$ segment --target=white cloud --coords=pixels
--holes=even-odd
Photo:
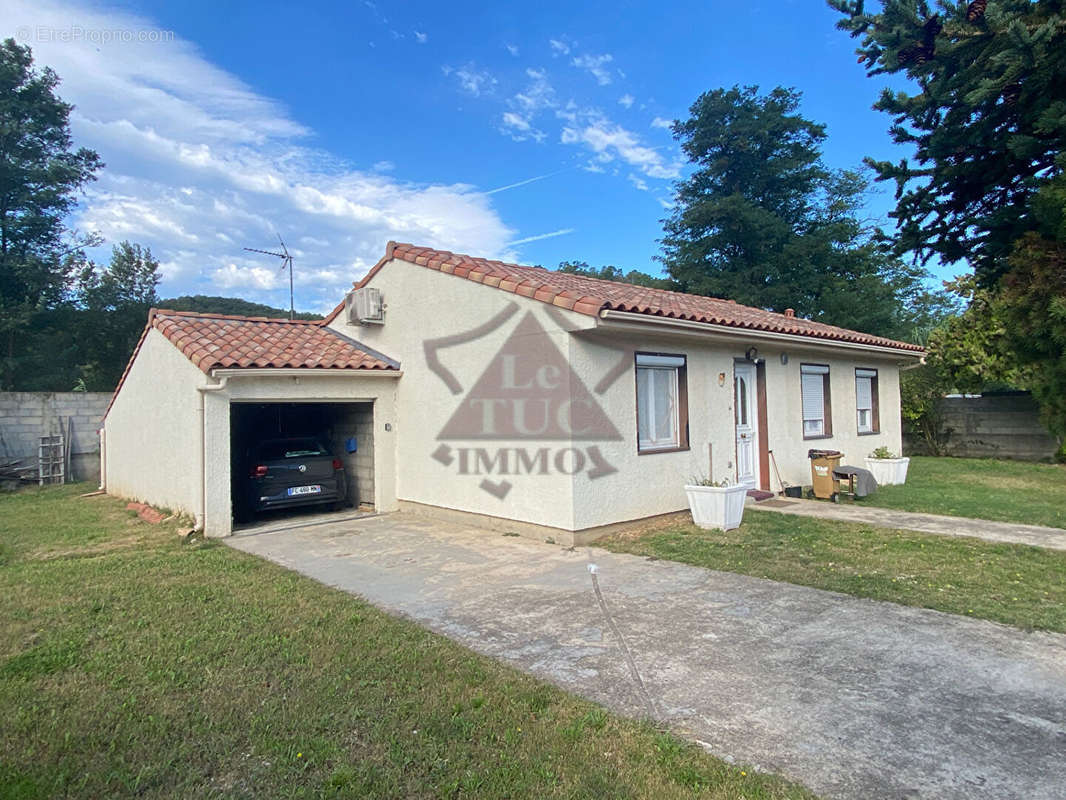
[[[528,119],[520,114],[511,111],[503,112],[501,119],[502,131],[508,135],[515,141],[523,141],[527,139],[532,139],[538,142],[543,141],[547,135],[532,125]]]
[[[526,73],[528,82],[525,88],[507,99],[509,110],[503,113],[501,131],[516,141],[531,139],[541,143],[547,135],[535,125],[534,121],[541,112],[556,108],[558,104],[554,89],[548,80],[546,71],[542,69],[527,68]]]
[[[520,51],[518,46],[507,42],[504,46],[511,56],[517,57],[519,55]]]
[[[414,35],[417,43],[421,44],[425,44],[428,40],[428,34],[423,32],[414,31]]]
[[[525,89],[515,94],[511,100],[512,105],[516,106],[526,113],[536,113],[546,109],[554,108],[558,104],[554,90],[549,82],[545,70],[526,69],[526,75],[530,79]]]
[[[570,45],[564,39],[550,39],[549,42],[550,47],[553,52],[553,55],[566,55],[570,53],[571,49]]]
[[[676,160],[668,161],[658,149],[644,145],[636,134],[611,121],[598,112],[590,111],[578,122],[565,126],[561,134],[561,143],[581,145],[594,152],[595,162],[603,164],[618,160],[638,169],[644,176],[659,179],[672,179],[678,177],[680,166]]]
[[[632,107],[636,99],[628,93],[619,98],[618,103],[627,109]]]
[[[446,76],[454,76],[463,90],[476,97],[482,94],[491,92],[497,81],[487,70],[477,68],[471,61],[461,67],[454,67],[447,65],[443,66],[442,70]]]
[[[607,67],[613,60],[612,54],[603,54],[597,55],[585,54],[572,59],[571,64],[576,67],[587,70],[596,80],[599,85],[604,86],[612,83],[612,76]]]
[[[639,190],[642,191],[649,191],[649,185],[640,177],[630,172],[626,178]]]
[[[660,117],[655,117],[651,123],[651,127],[668,130],[672,128],[673,124],[672,120]]]
[[[213,282],[222,289],[235,289],[242,290],[249,289],[269,291],[280,287],[283,282],[282,277],[288,278],[279,269],[256,266],[238,266],[234,263],[230,263],[213,271]]]
[[[579,112],[579,108],[576,102],[571,98],[562,109],[556,109],[555,113],[558,118],[572,123],[576,122]]]
[[[192,45],[176,37],[168,42],[31,42],[38,65],[53,67],[62,79],[58,94],[76,107],[71,119],[75,144],[96,149],[107,164],[79,207],[73,223],[82,231],[99,230],[109,241],[96,257],[106,260],[111,244],[126,238],[150,247],[161,263],[163,296],[239,290],[251,299],[287,306],[287,277],[274,265],[240,249],[246,246],[272,249],[280,232],[295,254],[297,306],[325,311],[380,257],[389,238],[497,257],[512,257],[512,230],[502,221],[486,195],[465,184],[433,185],[405,182],[384,174],[388,162],[379,162],[372,171],[360,171],[335,156],[304,143],[311,131],[293,119],[280,105],[204,59]],[[116,11],[103,12],[47,0],[8,0],[4,20],[16,28],[159,30],[153,21]]]
[[[382,160],[374,163],[371,167],[372,171],[380,173],[393,171],[395,168],[394,162],[387,160]]]

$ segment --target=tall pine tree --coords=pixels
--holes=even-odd
[[[763,96],[752,86],[708,91],[691,106],[689,119],[675,123],[674,133],[696,170],[677,186],[676,207],[665,225],[661,261],[683,291],[732,299],[738,302],[779,311],[791,307],[800,315],[874,333],[899,337],[910,336],[924,311],[932,307],[922,287],[923,269],[903,265],[879,242],[878,232],[859,220],[867,181],[857,172],[829,170],[820,154],[826,128],[797,114],[801,94],[779,86]]]
[[[938,3],[935,9],[926,0],[886,0],[879,14],[866,12],[863,0],[830,0],[830,5],[846,16],[837,25],[861,40],[857,55],[870,76],[898,73],[913,81],[914,90],[897,92],[885,87],[874,107],[893,117],[891,133],[895,141],[913,148],[915,157],[894,163],[868,160],[880,179],[897,183],[897,207],[892,214],[898,224],[900,249],[945,262],[968,261],[981,284],[991,285],[1005,272],[1014,242],[1037,225],[1028,208],[1033,194],[1063,167],[1056,160],[1066,143],[1066,21],[1061,0],[981,0]]]
[[[913,148],[915,157],[894,163],[870,161],[880,179],[897,182],[898,251],[972,266],[979,289],[957,327],[960,333],[984,331],[969,350],[958,345],[970,337],[947,334],[932,340],[933,351],[954,374],[980,375],[990,362],[1007,364],[1040,401],[1050,429],[1066,436],[1066,202],[1066,16],[1061,0],[980,0],[938,3],[935,9],[923,0],[887,0],[879,13],[867,13],[861,0],[829,0],[845,17],[838,26],[861,40],[857,53],[869,75],[892,74],[908,77],[914,88],[907,92],[884,89],[875,107],[893,116],[892,138]]]

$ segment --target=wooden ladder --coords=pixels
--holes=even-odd
[[[64,484],[66,477],[66,452],[64,436],[60,435],[40,437],[38,459],[38,481],[41,486],[48,484]]]

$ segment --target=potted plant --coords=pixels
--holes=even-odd
[[[731,484],[728,480],[714,481],[708,478],[696,476],[684,485],[694,522],[700,528],[728,531],[739,527],[743,516],[747,487],[742,484]]]
[[[909,457],[898,457],[885,446],[880,446],[864,459],[866,467],[873,475],[879,485],[901,485],[905,483],[909,465]]]

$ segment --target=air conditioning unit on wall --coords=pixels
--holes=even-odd
[[[379,289],[368,287],[352,290],[346,297],[345,302],[348,323],[353,325],[384,324],[384,307],[382,295]]]

